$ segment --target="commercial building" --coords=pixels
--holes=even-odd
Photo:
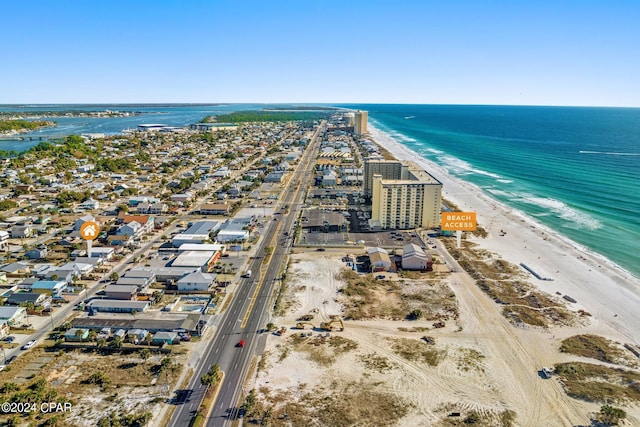
[[[96,299],[91,301],[87,304],[87,308],[92,311],[99,312],[128,313],[136,312],[137,313],[141,313],[145,311],[149,308],[149,301],[130,301],[107,299]]]
[[[202,243],[202,242],[210,239],[210,233],[217,231],[220,227],[220,223],[217,221],[198,221],[192,225],[183,233],[176,235],[172,240],[173,246],[178,247],[186,243]]]
[[[303,215],[301,224],[303,229],[309,230],[311,232],[339,232],[346,231],[348,222],[343,214],[337,212],[322,210],[306,210]]]
[[[216,236],[216,241],[223,243],[237,241],[244,241],[248,239],[250,234],[248,229],[252,222],[251,218],[234,218],[228,220],[225,222]]]
[[[367,133],[368,116],[368,112],[366,111],[357,110],[355,113],[354,124],[354,133],[357,135],[363,135]]]
[[[216,261],[221,257],[221,252],[217,251],[195,251],[185,251],[180,253],[174,260],[171,265],[173,267],[178,267],[197,268],[204,272],[210,272]]]
[[[134,285],[109,285],[105,288],[105,292],[107,299],[122,300],[134,300],[138,292],[138,286]]]
[[[402,164],[401,179],[385,179],[381,174],[374,174],[372,184],[372,213],[370,221],[370,228],[392,229],[431,228],[438,227],[440,223],[442,183],[411,162]]]

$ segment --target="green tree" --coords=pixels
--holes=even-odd
[[[598,415],[598,419],[606,425],[617,425],[621,420],[626,418],[627,414],[623,409],[618,408],[608,405],[603,405],[600,410]]]
[[[113,348],[117,350],[121,349],[123,344],[122,338],[119,336],[115,336],[109,345]]]
[[[149,349],[145,348],[139,352],[141,358],[145,361],[149,359],[151,355],[151,353]]]
[[[217,363],[210,368],[210,370],[201,377],[201,384],[209,387],[217,383],[219,379],[220,375],[220,367]]]
[[[111,381],[102,371],[91,374],[86,380],[82,381],[86,384],[93,384],[103,386],[109,384]]]
[[[422,310],[418,309],[414,309],[409,313],[408,318],[411,320],[418,320],[422,318],[423,317],[423,313]]]

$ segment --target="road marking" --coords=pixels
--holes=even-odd
[[[258,283],[254,291],[240,326],[241,329],[246,328],[247,322],[248,324],[249,317],[258,298],[258,295],[264,282],[264,277],[269,268],[274,257],[272,253],[269,257],[269,262],[261,265],[259,274]],[[269,242],[269,246],[272,246],[274,241],[278,235],[282,222],[280,222],[276,228],[275,232],[272,237],[271,241]]]

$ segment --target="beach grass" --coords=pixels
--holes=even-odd
[[[429,366],[437,366],[443,359],[446,353],[446,351],[433,348],[432,346],[428,346],[423,342],[418,340],[403,338],[396,339],[392,339],[392,351],[407,360],[415,362],[423,363]]]
[[[560,348],[561,352],[572,354],[579,356],[590,358],[609,363],[619,363],[624,362],[626,351],[617,346],[616,343],[601,336],[587,334],[585,335],[578,335],[570,337],[562,341]]]
[[[467,272],[476,282],[480,289],[484,292],[498,304],[504,305],[502,312],[505,317],[514,324],[523,324],[544,328],[554,325],[569,325],[575,322],[576,316],[559,303],[550,295],[538,290],[530,284],[524,281],[525,275],[519,267],[504,260],[495,258],[492,254],[484,250],[477,249],[473,243],[465,242],[462,248],[455,248],[454,239],[444,239],[443,241],[448,251],[457,261],[463,270]]]
[[[579,362],[569,362],[555,365],[555,370],[564,386],[568,395],[575,398],[593,402],[608,403],[617,403],[640,402],[640,373],[606,366]]]

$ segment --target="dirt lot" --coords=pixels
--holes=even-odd
[[[248,419],[269,419],[273,426],[304,425],[350,425],[445,426],[474,424],[486,426],[558,426],[588,424],[591,416],[600,409],[601,402],[589,402],[568,397],[558,375],[545,381],[538,373],[541,367],[576,360],[577,356],[558,351],[563,339],[591,330],[598,331],[601,325],[555,325],[545,328],[510,323],[501,313],[502,308],[475,284],[475,280],[465,273],[448,274],[430,273],[420,278],[401,278],[387,274],[384,281],[361,275],[354,277],[343,273],[345,251],[329,250],[322,252],[294,253],[288,274],[289,285],[285,298],[289,307],[284,315],[273,320],[276,325],[289,328],[283,336],[270,335],[257,375],[246,387],[256,399],[248,412]],[[345,331],[328,332],[318,328],[319,323],[328,321],[333,314],[360,320],[344,320]],[[314,328],[294,329],[298,318],[311,314]],[[417,307],[424,313],[420,320],[406,320],[406,313]],[[629,421],[639,422],[640,409],[626,407]],[[443,320],[445,327],[435,328],[434,323]]]
[[[71,410],[60,414],[49,414],[60,416],[59,422],[66,426],[96,426],[101,418],[109,417],[122,420],[126,418],[148,416],[158,411],[167,400],[168,391],[178,377],[185,355],[172,355],[167,358],[166,354],[151,353],[145,360],[142,353],[102,355],[89,351],[79,350],[68,352],[47,351],[41,345],[18,359],[11,366],[0,373],[0,384],[14,383],[10,389],[2,389],[2,398],[10,398],[11,393],[38,393],[47,401],[54,399],[71,402]],[[49,418],[48,413],[21,417],[21,423],[28,420],[40,422]],[[45,390],[36,390],[42,380]],[[7,417],[1,415],[0,420],[7,421]]]

